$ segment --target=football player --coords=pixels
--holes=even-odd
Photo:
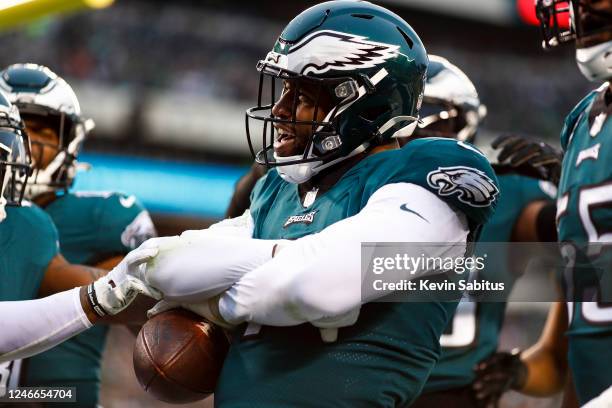
[[[433,369],[421,395],[412,406],[417,407],[446,406],[468,407],[477,405],[477,400],[471,388],[475,375],[473,369],[476,364],[496,352],[506,306],[505,302],[474,302],[467,297],[459,306],[449,326],[440,339],[442,350],[439,361]],[[479,240],[483,242],[539,241],[556,241],[556,236],[549,233],[555,229],[554,185],[544,185],[540,180],[516,174],[516,168],[522,164],[518,159],[527,155],[519,151],[530,144],[524,139],[516,136],[504,136],[494,142],[494,147],[504,147],[499,158],[501,164],[494,167],[499,176],[500,196],[494,216],[484,227]],[[486,113],[486,107],[481,104],[475,87],[466,75],[458,68],[443,58],[430,55],[422,111],[422,124],[415,132],[413,136],[401,141],[409,143],[416,138],[431,137],[445,137],[473,143],[479,124]],[[473,278],[505,283],[509,292],[517,277],[509,268],[509,259],[496,259],[494,267],[487,267]],[[529,158],[532,162],[544,155],[529,148]],[[538,165],[532,168],[545,168],[544,163]],[[557,156],[556,162],[560,167],[560,160]]]
[[[240,218],[224,221],[245,237],[244,247],[254,251],[250,268],[216,268],[215,264],[232,261],[237,251],[217,247],[215,260],[202,256],[200,247],[210,251],[218,238],[192,232],[159,247],[159,253],[146,269],[146,282],[164,294],[166,299],[175,300],[224,326],[240,326],[224,366],[214,398],[218,406],[400,406],[408,404],[418,395],[439,354],[439,338],[453,313],[457,302],[367,303],[382,295],[361,290],[361,242],[441,242],[465,244],[477,237],[481,226],[491,214],[498,193],[494,173],[484,156],[470,144],[439,138],[419,139],[398,150],[395,138],[411,135],[416,126],[428,59],[420,39],[406,22],[384,8],[365,2],[342,1],[319,4],[301,13],[285,28],[271,52],[258,65],[262,91],[269,87],[269,105],[260,94],[258,106],[247,110],[249,143],[263,138],[265,147],[255,154],[257,162],[273,167],[254,187],[249,211]],[[323,343],[315,326],[323,329],[342,327],[334,343]],[[255,136],[252,122],[261,122],[261,134]],[[192,251],[182,241],[189,238],[194,242]],[[182,267],[180,276],[174,273],[178,261]]]
[[[610,262],[604,247],[610,240],[609,230],[612,223],[612,216],[609,210],[612,176],[607,159],[612,153],[608,139],[612,138],[612,89],[609,81],[612,77],[612,0],[595,0],[553,1],[537,0],[536,9],[544,37],[543,48],[552,48],[564,43],[575,43],[577,64],[582,74],[588,79],[602,84],[583,99],[566,118],[561,134],[561,143],[564,153],[557,203],[557,222],[559,239],[566,266],[561,278],[566,303],[557,303],[551,312],[545,329],[539,341],[534,347],[511,360],[491,361],[485,369],[489,372],[489,380],[482,384],[493,389],[501,384],[512,384],[517,390],[536,395],[547,395],[562,388],[566,381],[565,373],[568,366],[579,404],[583,405],[597,397],[612,385],[612,372],[608,364],[612,359],[612,310],[610,306]],[[571,28],[562,31],[560,21],[569,11]],[[527,372],[524,381],[516,381],[520,372]]]
[[[6,362],[25,355],[23,351],[37,352],[44,348],[74,322],[82,322],[80,318],[75,320],[74,300],[79,300],[78,293],[69,291],[58,297],[47,298],[36,302],[38,309],[17,309],[13,306],[19,301],[45,296],[87,284],[100,277],[102,270],[71,264],[59,253],[58,233],[50,217],[36,205],[22,200],[31,168],[29,142],[16,107],[0,91],[0,254],[0,306],[0,318],[2,325],[0,336],[0,393],[4,393],[8,385],[16,385],[19,378],[21,361]],[[127,302],[120,286],[120,278],[107,277],[98,280],[99,293],[119,293],[119,303]],[[58,318],[48,306],[59,301],[70,311],[65,319]],[[128,267],[136,255],[122,263],[122,267]],[[34,338],[31,329],[36,331]]]
[[[93,127],[92,120],[83,118],[77,97],[69,84],[46,67],[35,64],[14,64],[0,72],[0,88],[7,92],[11,101],[19,110],[31,143],[34,170],[26,188],[25,197],[41,207],[52,219],[59,233],[59,240],[63,255],[69,262],[84,264],[110,269],[119,263],[123,256],[146,240],[156,235],[155,229],[148,213],[133,196],[110,192],[69,192],[75,176],[79,151],[88,133]],[[76,386],[79,406],[93,407],[97,405],[100,383],[100,367],[108,326],[99,325],[47,352],[22,362],[22,386]]]

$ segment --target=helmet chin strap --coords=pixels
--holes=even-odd
[[[295,184],[300,184],[307,181],[320,172],[338,163],[365,151],[369,145],[369,142],[366,142],[356,148],[347,155],[328,162],[324,164],[320,161],[309,162],[290,165],[280,165],[276,167],[278,174],[286,181]],[[277,162],[280,163],[288,161],[301,159],[304,156],[300,155],[282,157],[278,156],[274,152],[274,157]]]
[[[576,49],[576,62],[582,74],[590,81],[603,81],[612,78],[612,40],[590,47]]]
[[[0,223],[6,219],[7,213],[6,215],[6,210],[5,208],[7,203],[7,199],[4,197],[4,193],[9,180],[10,175],[11,171],[10,170],[10,166],[7,166],[5,173],[4,180],[1,180],[2,184],[0,186]]]

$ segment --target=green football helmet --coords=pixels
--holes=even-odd
[[[246,111],[246,128],[249,147],[258,163],[277,167],[278,172],[285,180],[299,184],[332,165],[375,146],[388,142],[393,137],[408,137],[417,125],[428,63],[427,53],[417,34],[402,18],[382,7],[363,1],[327,1],[308,9],[296,17],[286,26],[271,51],[256,67],[260,74],[258,104]],[[296,120],[297,95],[294,99],[291,119],[277,117],[271,112],[278,96],[275,92],[284,87],[278,81],[289,81],[297,87],[306,83],[317,88],[317,96],[325,91],[333,103],[323,120],[317,120],[320,98],[316,98],[312,120]],[[274,153],[275,125],[285,126],[308,125],[312,127],[312,134],[303,153],[282,158]],[[252,121],[259,121],[262,150],[256,152],[252,127]],[[269,100],[263,95],[269,88]]]

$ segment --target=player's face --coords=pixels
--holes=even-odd
[[[593,33],[577,38],[576,43],[577,48],[584,48],[594,46],[612,40],[612,0],[591,0],[589,1],[582,1],[579,3],[578,24],[585,33]]]
[[[58,154],[59,148],[59,137],[56,130],[52,127],[40,120],[30,118],[26,119],[24,118],[26,129],[31,141],[31,146],[33,166],[39,169],[44,169],[54,158]]]
[[[272,113],[275,118],[300,121],[323,121],[325,117],[331,108],[331,98],[327,91],[315,84],[303,82],[290,81],[286,80],[283,84],[283,90],[281,96],[272,109]],[[303,154],[313,133],[313,126],[308,124],[274,123],[276,132],[273,147],[276,154],[281,157],[299,155]]]

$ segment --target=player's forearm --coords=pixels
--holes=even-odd
[[[565,302],[554,302],[550,309],[546,324],[539,340],[536,344],[522,353],[521,358],[526,365],[528,373],[526,381],[521,391],[529,395],[540,396],[550,395],[560,391],[566,382],[567,370],[567,342],[564,335],[567,325],[567,314]]]
[[[260,240],[227,234],[222,231],[196,231],[169,239],[159,239],[159,251],[157,255],[147,266],[145,276],[147,284],[161,292],[166,300],[181,302],[199,302],[217,295],[230,287],[248,272],[252,271],[272,258],[273,249],[279,241],[269,240]]]
[[[90,327],[96,319],[95,314],[87,313],[82,304],[80,288],[77,288],[40,299],[9,302],[0,302],[0,319],[2,327],[2,336],[0,336],[0,362],[28,357],[48,349],[80,333]]]
[[[566,381],[567,369],[567,365],[562,357],[555,355],[555,352],[547,348],[542,347],[529,349],[522,358],[527,367],[527,375],[525,383],[520,392],[534,396],[549,396],[562,390]]]
[[[107,273],[105,270],[83,265],[69,264],[63,256],[58,255],[52,259],[47,267],[45,274],[39,288],[38,297],[43,297],[69,290],[76,287],[84,286],[96,280]]]

